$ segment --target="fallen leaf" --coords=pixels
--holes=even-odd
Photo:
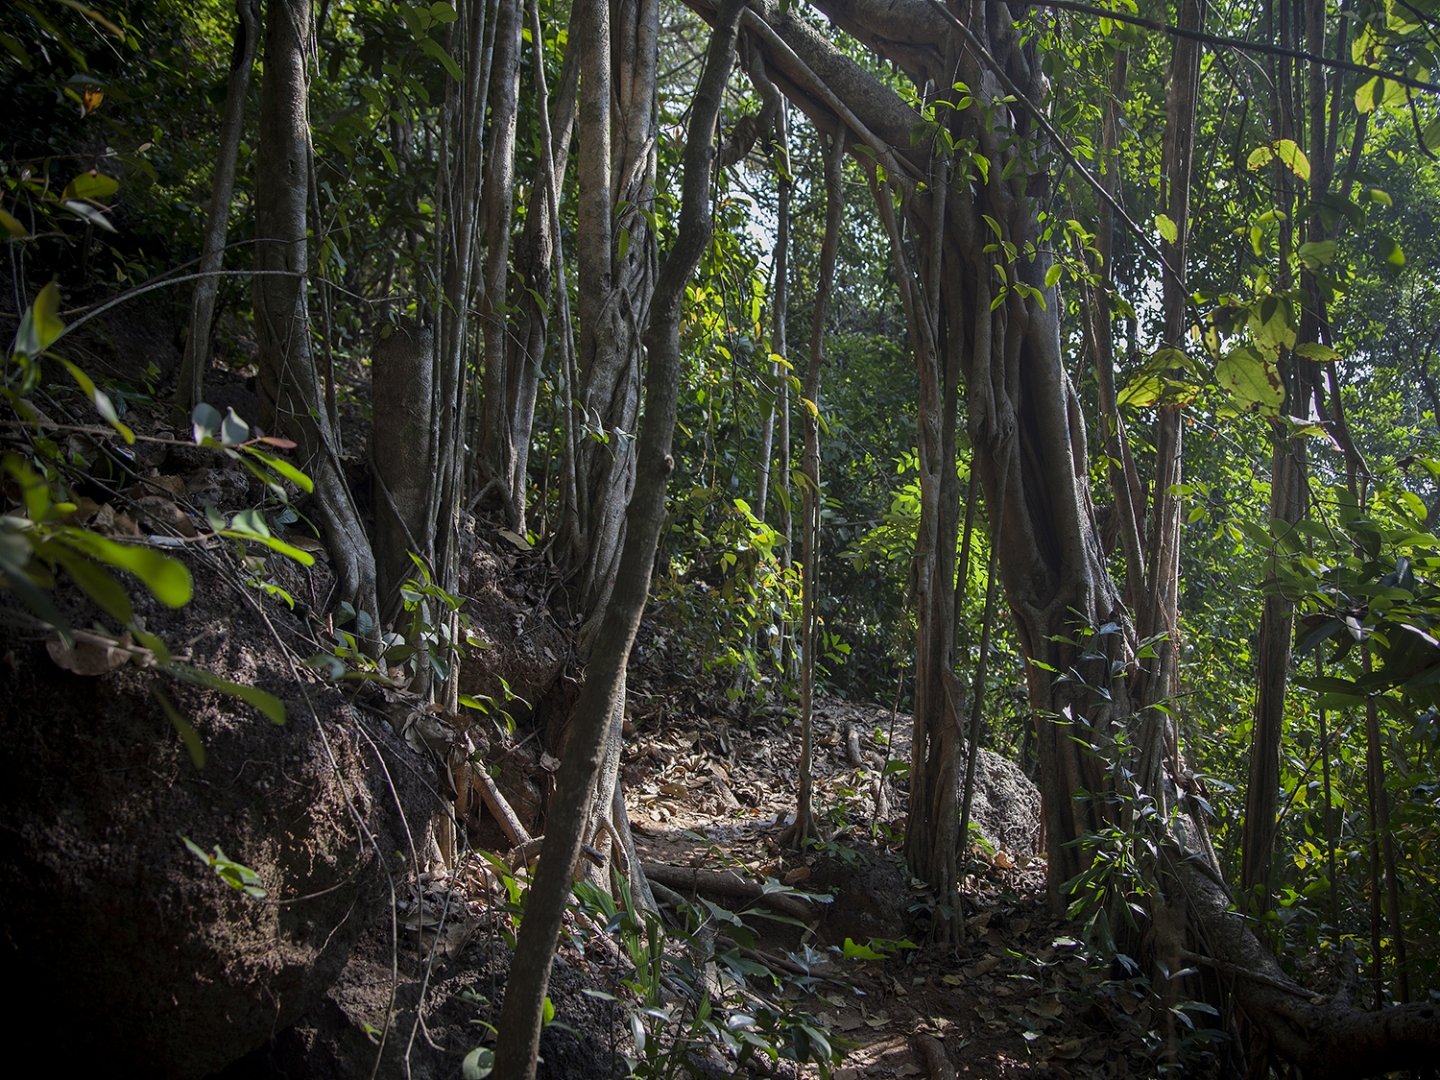
[[[82,639],[68,646],[56,633],[46,639],[46,649],[53,662],[63,669],[78,675],[90,677],[98,676],[117,669],[129,661],[131,657],[128,651]],[[121,640],[128,643],[128,633]]]
[[[1057,1000],[1042,1000],[1029,1002],[1026,1007],[1029,1013],[1045,1019],[1058,1019],[1065,1011],[1063,1006]]]

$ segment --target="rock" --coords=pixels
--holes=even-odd
[[[971,811],[971,821],[990,844],[1017,854],[1033,855],[1037,853],[1040,827],[1041,802],[1039,790],[1018,765],[982,747],[976,775]],[[962,752],[961,773],[963,778],[967,755]]]
[[[243,593],[240,580],[197,561],[194,603],[170,613],[137,594],[136,607],[152,629],[218,677],[265,688],[284,700],[289,722],[278,727],[238,700],[129,664],[91,678],[64,672],[46,653],[42,635],[0,623],[0,776],[0,960],[17,995],[11,1021],[63,1072],[100,1069],[120,1075],[207,1076],[265,1043],[315,1003],[340,971],[359,935],[382,913],[390,897],[385,877],[407,872],[412,835],[419,838],[436,804],[416,776],[430,776],[430,767],[329,687],[309,685],[304,696],[279,645]],[[253,870],[265,897],[244,896],[186,848],[182,836]],[[197,770],[156,694],[162,693],[197,730],[209,760]],[[272,603],[269,617],[284,632],[298,628],[287,612]],[[73,609],[77,626],[93,616]]]

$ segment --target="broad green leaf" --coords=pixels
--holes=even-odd
[[[107,614],[122,626],[126,626],[133,620],[133,608],[128,594],[116,578],[102,567],[82,555],[56,549],[55,553],[58,560],[75,583]]]
[[[22,318],[13,346],[13,352],[26,356],[38,356],[64,333],[64,325],[57,314],[60,296],[57,284],[53,281],[41,289],[34,302]]]
[[[852,938],[846,937],[843,944],[843,954],[846,959],[861,960],[887,960],[888,954],[876,950],[867,945],[854,942]]]
[[[28,231],[20,221],[2,208],[0,208],[0,224],[13,238],[24,239],[30,235]]]
[[[164,640],[157,635],[138,628],[132,628],[131,633],[136,643],[152,652],[158,663],[163,664],[168,663],[171,658],[170,650]]]
[[[1247,168],[1252,171],[1257,171],[1270,163],[1274,157],[1273,147],[1266,145],[1257,148],[1251,152],[1247,159]]]
[[[1426,150],[1435,153],[1440,150],[1440,116],[1426,124],[1421,137],[1421,141]]]
[[[1406,262],[1406,256],[1399,242],[1393,236],[1382,236],[1378,244],[1378,252],[1387,264],[1394,269],[1403,268]]]
[[[422,51],[439,62],[449,75],[458,82],[463,81],[463,77],[460,67],[444,48],[435,39],[425,36],[420,43]]]
[[[118,191],[119,182],[111,177],[92,170],[77,176],[67,185],[61,196],[61,200],[102,200]]]
[[[486,1080],[493,1072],[494,1056],[493,1051],[487,1047],[481,1046],[473,1049],[465,1056],[462,1062],[462,1073],[464,1080]]]
[[[218,435],[222,421],[219,412],[212,405],[202,402],[195,406],[191,416],[193,439],[197,445],[201,445],[208,439],[218,439]]]
[[[105,214],[87,202],[72,199],[64,201],[62,205],[66,210],[104,230],[113,233],[118,232]]]
[[[37,523],[44,522],[50,517],[53,504],[48,483],[18,454],[8,452],[3,459],[3,469],[18,482],[29,521]],[[27,547],[34,541],[26,540]],[[15,520],[7,517],[7,521]]]
[[[1337,244],[1335,240],[1324,240],[1308,242],[1301,245],[1298,253],[1306,267],[1313,270],[1330,264],[1334,260]]]
[[[1377,76],[1373,76],[1357,88],[1354,95],[1354,101],[1357,111],[1363,114],[1374,111],[1380,101],[1383,92],[1381,84],[1382,80]]]
[[[1216,364],[1216,380],[1228,390],[1243,409],[1254,409],[1267,414],[1277,413],[1284,399],[1284,389],[1277,368],[1266,360],[1254,349],[1243,347],[1233,351]]]
[[[1315,342],[1307,342],[1295,346],[1294,350],[1295,354],[1316,362],[1333,362],[1342,359],[1342,355],[1338,351],[1327,345]]]
[[[1062,275],[1063,269],[1060,263],[1053,263],[1046,271],[1044,282],[1046,288],[1053,288],[1059,281]]]
[[[223,445],[230,447],[237,446],[250,440],[250,427],[230,407],[221,423],[220,430],[221,441]]]
[[[69,546],[113,567],[127,571],[139,578],[160,602],[172,608],[184,607],[193,597],[193,585],[189,569],[176,559],[140,545],[122,544],[79,528],[68,527],[58,530],[57,537]]]
[[[311,567],[315,562],[314,556],[307,552],[270,535],[243,529],[224,529],[219,534],[232,538],[258,543],[291,559],[302,566]]]
[[[1275,153],[1279,160],[1291,170],[1300,180],[1309,181],[1311,174],[1311,166],[1308,158],[1294,140],[1286,138],[1275,141]]]
[[[1154,219],[1157,229],[1165,241],[1172,244],[1178,242],[1178,225],[1166,214],[1157,214]]]

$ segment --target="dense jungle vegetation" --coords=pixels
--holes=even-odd
[[[280,721],[291,698],[256,673],[212,668],[166,627],[166,611],[203,600],[196,554],[223,544],[256,611],[291,617],[296,567],[330,574],[309,607],[323,639],[287,677],[291,685],[379,687],[435,717],[551,714],[555,770],[494,1036],[466,1060],[465,1075],[534,1076],[553,959],[580,874],[607,916],[658,910],[625,821],[626,666],[638,636],[740,739],[759,715],[791,723],[796,798],[782,841],[797,851],[829,841],[812,770],[817,696],[894,704],[913,717],[909,758],[885,762],[907,797],[905,829],[888,837],[925,899],[925,950],[941,958],[964,946],[976,746],[1002,752],[1035,779],[1049,908],[1162,1004],[1166,1070],[1215,1075],[1355,1076],[1434,1068],[1440,1023],[1440,14],[1436,0],[1042,0],[233,0],[12,0],[0,15],[0,174],[3,492],[0,574],[6,624],[80,679],[135,666]],[[544,601],[571,635],[575,677],[552,707],[465,685],[466,657],[479,638],[461,609],[478,536],[549,575]],[[144,487],[148,450],[217,459],[253,486],[240,503]],[[451,746],[442,769],[460,799],[489,799],[505,761]],[[242,893],[266,891],[222,834],[181,853]],[[201,765],[206,731],[158,689],[153,713]],[[444,865],[465,846],[447,809],[431,826]],[[748,1055],[740,1022],[715,1036],[732,1061]],[[803,1039],[787,1056],[832,1064]],[[18,707],[5,727],[39,723]]]

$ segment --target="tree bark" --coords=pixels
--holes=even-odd
[[[665,517],[665,488],[673,463],[670,455],[677,408],[680,361],[679,331],[685,287],[708,242],[711,226],[709,193],[714,131],[734,51],[738,1],[729,0],[712,38],[695,101],[685,151],[679,232],[659,277],[645,341],[648,348],[645,411],[639,434],[637,484],[627,512],[625,542],[610,604],[605,607],[585,683],[573,720],[569,747],[557,777],[557,793],[548,818],[545,842],[530,892],[505,993],[496,1052],[495,1075],[502,1080],[535,1077],[544,1000],[565,904],[582,841],[586,815],[606,751],[607,736],[623,700],[625,667],[647,598],[656,547]]]
[[[499,0],[491,74],[489,141],[481,204],[484,221],[484,252],[479,311],[484,353],[479,466],[481,495],[492,494],[504,508],[511,527],[521,527],[520,512],[513,499],[517,454],[512,406],[507,291],[514,190],[514,161],[519,104],[519,58],[523,9],[522,0]],[[537,50],[543,49],[543,42],[536,42]]]
[[[205,373],[208,367],[215,305],[228,230],[228,221],[236,176],[239,147],[244,128],[246,102],[260,35],[260,0],[236,0],[237,26],[222,115],[218,150],[199,268],[201,274],[192,297],[190,325],[176,393],[177,404],[188,413],[203,399]]]
[[[841,130],[825,153],[826,223],[822,246],[802,404],[803,426],[801,556],[802,562],[800,708],[801,745],[799,755],[796,817],[782,841],[800,849],[813,837],[813,708],[817,638],[817,599],[821,493],[820,406],[826,315],[833,281],[844,209],[843,192],[844,134]]]
[[[372,647],[379,642],[375,564],[369,540],[342,472],[310,342],[306,281],[308,273],[307,208],[309,165],[308,83],[304,55],[310,27],[310,0],[275,0],[267,10],[259,144],[257,151],[255,312],[259,351],[259,389],[265,420],[294,439],[314,483],[314,511],[322,526],[338,583],[338,595],[370,619]]]

